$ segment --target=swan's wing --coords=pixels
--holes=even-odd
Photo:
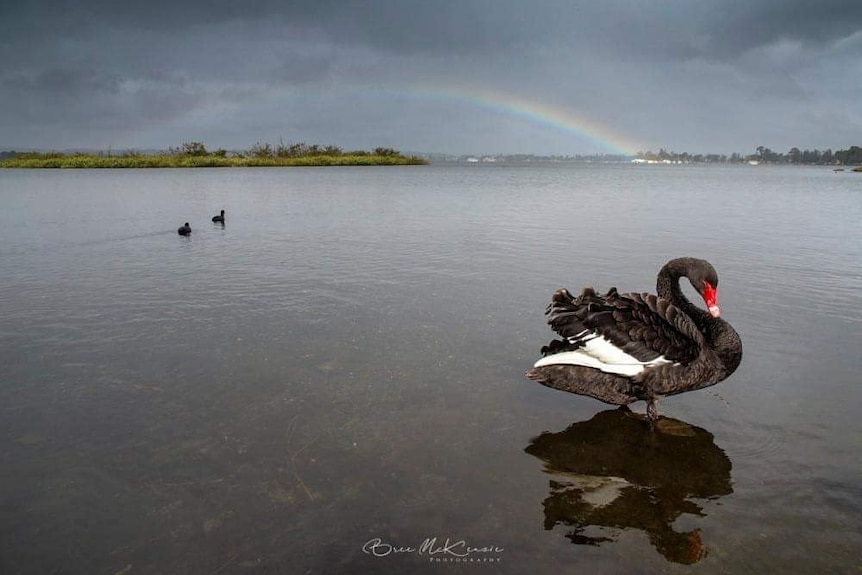
[[[544,349],[552,353],[563,351],[562,347],[591,355],[604,364],[624,364],[636,362],[643,367],[653,364],[669,362],[687,364],[697,357],[705,345],[704,337],[690,318],[669,301],[650,294],[620,294],[612,287],[607,294],[599,295],[591,288],[585,288],[577,298],[564,289],[556,291],[546,312],[549,316],[548,324],[565,340],[556,345],[557,350]]]

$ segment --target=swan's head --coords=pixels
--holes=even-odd
[[[715,318],[719,317],[721,312],[717,302],[718,275],[713,266],[704,260],[693,260],[691,268],[688,273],[688,277],[695,290],[700,294],[703,299],[707,309],[711,316]]]

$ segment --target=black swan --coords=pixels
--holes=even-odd
[[[220,215],[215,215],[217,216],[212,217],[212,222],[217,223],[224,223],[225,221],[224,214],[225,216],[225,211],[223,210],[222,209]]]
[[[609,404],[624,405],[640,400],[647,402],[647,413],[651,422],[658,419],[656,401],[661,397],[704,388],[722,381],[734,372],[742,359],[742,344],[739,336],[729,323],[721,319],[717,299],[718,276],[712,265],[703,259],[679,258],[666,263],[657,276],[657,295],[632,293],[619,294],[614,287],[602,296],[587,286],[577,298],[562,288],[555,292],[546,311],[549,325],[561,338],[542,348],[543,357],[525,375],[547,387],[593,397]],[[687,277],[694,288],[703,297],[708,312],[692,304],[682,292],[679,283],[680,277]]]
[[[190,226],[188,222],[187,222],[177,230],[179,235],[183,236],[187,236],[191,234],[191,230]]]

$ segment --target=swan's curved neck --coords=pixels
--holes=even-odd
[[[697,323],[699,327],[703,330],[706,320],[711,318],[708,313],[690,301],[683,292],[680,285],[680,278],[687,277],[689,266],[689,258],[680,258],[669,262],[660,270],[657,280],[657,292],[659,296],[670,301]]]

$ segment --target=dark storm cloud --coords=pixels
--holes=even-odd
[[[320,133],[335,144],[339,133],[389,135],[388,145],[441,148],[458,139],[478,147],[533,145],[522,126],[511,126],[495,116],[471,117],[472,135],[457,134],[464,122],[446,120],[476,110],[436,107],[418,107],[390,101],[370,101],[357,108],[355,95],[378,89],[396,91],[416,85],[473,86],[565,107],[645,141],[674,147],[721,146],[765,136],[807,146],[793,134],[803,131],[812,145],[840,145],[862,128],[858,105],[862,52],[862,2],[851,0],[656,1],[647,3],[618,0],[537,0],[530,2],[499,0],[317,0],[299,1],[253,0],[120,2],[105,0],[0,2],[0,145],[37,141],[34,135],[52,132],[58,140],[79,141],[81,124],[90,127],[85,136],[104,141],[129,135],[169,144],[186,132],[237,139],[220,145],[245,145],[264,136],[252,132],[273,125],[272,131],[302,130],[310,141]],[[540,141],[556,147],[561,140],[558,134]]]
[[[758,2],[748,2],[738,6],[729,3],[715,30],[718,36],[726,39],[723,43],[725,50],[739,51],[785,39],[797,40],[818,45],[827,45],[862,29],[862,3],[854,0],[824,0],[817,2],[801,0],[762,0]]]
[[[107,0],[59,0],[52,2],[5,2],[0,12],[6,37],[35,41],[34,34],[47,44],[58,38],[87,38],[105,28],[130,28],[177,34],[191,27],[203,27],[238,21],[277,21],[282,25],[314,29],[334,42],[355,43],[392,51],[415,52],[458,52],[477,50],[496,50],[535,44],[559,44],[611,46],[684,55],[710,49],[720,55],[734,54],[784,38],[822,44],[849,35],[862,26],[862,3],[855,0],[770,0],[699,2],[676,0],[647,3],[613,0],[602,1],[538,0],[531,2],[503,2],[495,0],[440,0],[432,2],[413,0],[312,0],[292,3],[274,0],[187,1],[155,0],[144,2],[119,2]]]
[[[336,42],[374,46],[382,49],[408,52],[470,50],[477,48],[497,48],[529,35],[530,30],[524,30],[522,16],[535,12],[530,7],[502,9],[494,2],[458,2],[450,0],[435,2],[380,0],[375,2],[322,0],[299,2],[282,2],[265,0],[209,2],[155,0],[144,3],[129,3],[100,0],[80,1],[59,0],[55,2],[34,2],[6,3],[0,14],[6,23],[3,27],[7,38],[32,42],[34,29],[48,42],[61,38],[82,39],[99,33],[103,28],[129,28],[168,33],[181,33],[191,27],[204,27],[239,21],[262,21],[275,22],[288,27],[312,29]]]

